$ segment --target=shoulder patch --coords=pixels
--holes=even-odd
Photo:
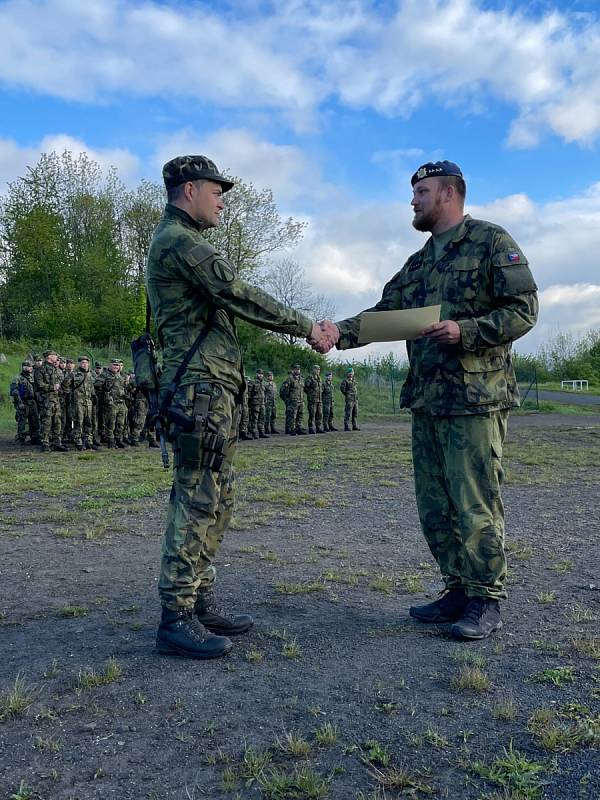
[[[236,276],[235,271],[231,264],[223,257],[218,257],[213,260],[212,268],[214,275],[221,281],[228,283],[232,282]]]

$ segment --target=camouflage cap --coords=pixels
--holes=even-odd
[[[313,371],[318,369],[319,370],[321,369],[320,365],[316,364],[312,366]]]
[[[445,161],[428,162],[420,167],[413,175],[411,179],[411,185],[413,186],[420,181],[428,177],[454,176],[463,178],[463,174],[457,164],[444,160]]]
[[[167,162],[163,167],[162,173],[164,182],[167,189],[172,189],[188,181],[202,180],[203,179],[212,181],[221,185],[224,193],[234,187],[234,182],[220,174],[215,163],[203,155],[187,155],[177,157]]]
[[[22,367],[33,367],[33,362],[30,360],[26,360],[22,361]]]
[[[99,368],[102,369],[102,364],[100,362],[96,362],[94,366],[97,370]]]
[[[80,363],[85,360],[89,362],[90,360],[89,356],[85,355],[82,355],[78,357],[78,362]]]
[[[257,376],[259,374],[264,374],[263,370],[260,368],[259,367],[256,371]]]
[[[292,365],[292,370],[301,369],[301,368],[300,364],[296,364]]]
[[[58,357],[58,353],[54,350],[52,349],[50,349],[43,352],[43,358],[46,358],[51,355],[57,355]]]
[[[66,359],[66,363],[69,364],[69,363],[73,364],[75,363],[73,359],[69,357],[69,358]]]
[[[333,373],[331,372],[326,372],[326,377],[332,377],[333,375]]]
[[[113,358],[110,363],[111,365],[115,365],[119,366],[123,364],[123,361],[117,358]]]

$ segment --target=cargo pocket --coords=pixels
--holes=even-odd
[[[465,401],[468,406],[481,406],[508,403],[508,389],[506,375],[506,368],[504,355],[488,354],[484,356],[479,356],[469,353],[460,357],[460,362],[463,369],[463,374],[465,394]]]

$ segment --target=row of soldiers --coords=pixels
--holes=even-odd
[[[123,373],[123,360],[113,359],[105,369],[97,362],[92,373],[89,356],[80,355],[76,367],[73,359],[65,359],[53,350],[46,350],[41,358],[23,361],[20,374],[10,383],[10,394],[14,402],[17,427],[17,441],[25,445],[28,436],[31,443],[40,445],[43,452],[53,450],[63,452],[68,450],[67,443],[71,443],[79,450],[98,450],[104,443],[110,448],[117,447],[138,446],[140,441],[147,440],[150,447],[159,447],[148,418],[148,402],[145,395],[136,385],[134,373]]]
[[[333,372],[327,372],[322,382],[320,365],[313,366],[311,374],[303,379],[300,364],[294,364],[279,390],[279,394],[285,405],[285,434],[296,435],[324,433],[338,430],[334,426],[334,413]],[[277,389],[272,372],[264,373],[262,369],[258,369],[254,380],[246,379],[246,387],[240,425],[240,438],[244,440],[262,438],[267,438],[279,432],[275,426],[276,420],[276,397]],[[359,430],[357,417],[358,411],[358,392],[353,367],[346,370],[346,375],[340,386],[340,390],[345,398],[344,430]],[[308,421],[308,430],[303,427],[304,403],[305,394],[307,399]]]

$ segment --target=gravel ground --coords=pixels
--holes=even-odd
[[[423,626],[408,618],[408,606],[434,596],[441,584],[419,529],[408,457],[387,461],[390,455],[409,452],[409,423],[367,424],[360,433],[252,442],[241,446],[240,510],[219,556],[219,594],[224,606],[254,613],[256,624],[225,659],[204,663],[157,656],[153,646],[158,617],[156,578],[167,485],[143,499],[119,498],[115,512],[101,505],[103,483],[81,495],[61,485],[54,492],[11,488],[11,474],[23,467],[22,453],[11,441],[2,441],[4,491],[0,530],[0,798],[163,800],[194,798],[361,798],[426,797],[481,800],[600,799],[600,644],[599,515],[600,417],[521,415],[512,419],[507,458],[508,480],[504,493],[510,570],[504,628],[485,642],[464,644],[451,639],[447,626]],[[134,452],[98,454],[116,487],[121,464],[139,463],[141,478],[159,456],[142,448]],[[45,462],[64,472],[64,458],[71,459],[74,476],[90,464],[73,454],[52,454]],[[104,535],[91,536],[87,514],[96,497]],[[293,466],[300,455],[311,471],[308,493]],[[252,484],[267,474],[269,490],[257,496]],[[375,481],[361,465],[363,458],[377,466]],[[31,454],[32,469],[39,468],[40,454]],[[75,534],[66,534],[62,510]]]

